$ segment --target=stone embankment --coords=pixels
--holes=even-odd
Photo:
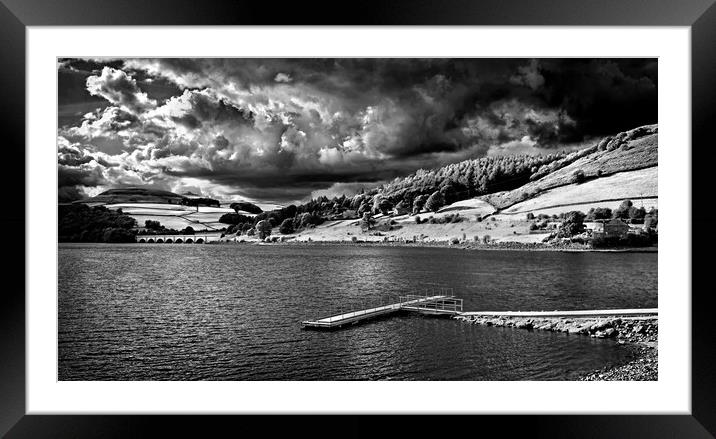
[[[624,317],[612,316],[590,317],[521,317],[492,315],[457,315],[455,319],[474,324],[499,327],[511,327],[519,329],[552,331],[604,339],[612,339],[618,344],[634,350],[635,358],[626,364],[607,368],[592,373],[580,378],[584,380],[658,380],[658,358],[657,351],[658,329],[658,318],[653,316],[645,317]]]

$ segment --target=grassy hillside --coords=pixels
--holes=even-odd
[[[199,230],[220,230],[228,225],[218,222],[222,215],[236,211],[228,207],[194,206],[185,204],[202,198],[194,194],[182,195],[166,191],[149,188],[119,188],[106,191],[94,197],[75,202],[78,205],[101,206],[113,211],[121,210],[123,214],[135,219],[139,227],[143,227],[147,220],[157,221],[166,228],[180,230],[189,227]],[[248,216],[253,216],[253,214],[243,212]]]
[[[533,198],[551,189],[575,183],[575,173],[581,171],[584,177],[585,184],[591,180],[603,178],[621,172],[638,170],[658,166],[658,136],[657,127],[653,125],[639,128],[625,132],[613,137],[608,137],[592,147],[574,154],[572,158],[568,157],[560,161],[553,162],[547,169],[540,169],[537,174],[542,176],[514,190],[495,193],[480,197],[496,208],[502,210],[528,199]],[[616,186],[610,185],[602,190],[613,190]],[[656,179],[653,184],[653,193],[656,194]],[[637,191],[633,196],[637,196],[641,192]],[[612,197],[602,196],[602,198],[614,198]]]
[[[180,230],[190,226],[196,230],[218,230],[227,226],[218,221],[225,213],[234,213],[234,210],[229,208],[220,208],[204,206],[200,206],[197,211],[197,207],[168,204],[142,203],[120,203],[116,204],[105,205],[107,208],[113,210],[121,209],[124,214],[136,219],[139,226],[142,227],[147,220],[157,221],[167,228],[172,229]]]
[[[505,214],[524,214],[531,212],[536,214],[543,213],[546,209],[563,207],[567,210],[583,210],[574,208],[575,205],[597,205],[603,207],[611,207],[612,203],[617,206],[623,199],[652,199],[658,197],[658,166],[634,171],[621,172],[604,177],[590,180],[580,184],[571,184],[546,190],[531,198],[513,205],[501,212]],[[605,200],[611,204],[604,204]]]

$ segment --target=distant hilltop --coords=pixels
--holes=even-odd
[[[149,188],[135,187],[129,187],[127,188],[118,188],[108,190],[96,196],[73,202],[77,204],[102,205],[133,204],[167,204],[193,206],[208,206],[219,207],[221,203],[217,200],[193,195],[179,195],[173,192]]]
[[[110,189],[95,196],[74,202],[78,204],[109,204],[132,203],[151,203],[174,204],[181,204],[187,200],[187,197],[168,191],[149,188],[136,187]]]
[[[191,192],[187,192],[181,195],[168,191],[143,187],[127,187],[111,189],[92,197],[76,201],[72,204],[103,205],[110,207],[115,205],[132,204],[168,204],[190,206],[200,206],[221,207],[221,201],[200,196]],[[254,214],[262,213],[262,209],[254,204],[245,201],[232,203],[229,208],[237,211],[242,211]]]

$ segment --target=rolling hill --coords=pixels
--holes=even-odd
[[[111,189],[93,197],[74,202],[77,204],[85,204],[91,206],[103,206],[111,210],[121,209],[123,213],[135,219],[141,228],[147,220],[158,221],[167,228],[179,230],[189,227],[199,230],[219,230],[227,226],[219,222],[222,215],[236,212],[229,207],[193,206],[185,205],[189,200],[198,198],[194,194],[180,195],[172,192],[150,188],[132,187]],[[244,212],[248,216],[254,215]]]
[[[658,196],[658,166],[631,171],[626,171],[590,180],[580,184],[568,184],[545,190],[534,197],[522,201],[502,210],[501,214],[522,215],[527,213],[552,215],[571,210],[579,210],[585,212],[594,207],[606,207],[614,209],[625,199],[637,201],[646,208],[656,207]]]
[[[531,198],[540,197],[542,193],[557,188],[577,184],[586,185],[593,181],[609,177],[614,174],[658,167],[658,133],[656,124],[621,133],[613,137],[608,137],[591,147],[573,154],[564,159],[554,162],[539,170],[530,182],[514,190],[493,193],[480,197],[501,211]],[[657,174],[655,170],[642,176],[637,175],[633,181],[629,176],[624,176],[624,182],[620,178],[604,181],[601,185],[587,186],[595,190],[612,191],[625,183],[627,188],[621,188],[621,195],[635,197],[652,194],[657,197]],[[613,198],[609,196],[590,193],[589,189],[571,192],[573,203]],[[584,183],[575,182],[576,172],[583,172]],[[586,200],[580,199],[586,195]]]
[[[186,199],[186,197],[167,191],[149,188],[136,187],[122,188],[111,189],[93,197],[74,202],[91,205],[102,205],[126,203],[144,203],[167,204],[179,204]]]

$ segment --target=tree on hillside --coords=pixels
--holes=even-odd
[[[267,220],[262,220],[257,223],[255,227],[260,239],[262,240],[271,235],[271,231],[272,227],[269,221]]]
[[[371,206],[369,202],[364,200],[360,206],[359,205],[358,211],[357,211],[359,215],[363,215],[363,214],[371,211]]]
[[[230,208],[234,210],[238,213],[242,211],[254,214],[259,214],[263,212],[261,208],[251,203],[247,202],[236,202],[230,204]]]
[[[607,208],[598,207],[596,208],[591,208],[586,215],[585,220],[590,221],[600,220],[604,220],[612,218],[612,213],[611,209]]]
[[[459,177],[455,177],[454,181],[449,180],[440,187],[440,192],[443,198],[443,204],[450,204],[457,201],[457,193],[459,192],[456,183],[453,182]]]
[[[395,205],[396,212],[400,215],[408,213],[410,213],[411,210],[410,203],[404,199],[400,201]]]
[[[378,203],[378,210],[386,216],[393,207],[393,203],[387,198],[381,198],[379,202]]]
[[[425,206],[426,209],[433,212],[437,212],[445,203],[442,193],[439,191],[434,191],[426,201]]]
[[[613,213],[613,218],[617,218],[625,220],[629,218],[629,210],[633,205],[632,201],[627,199],[623,201],[620,205]]]
[[[220,202],[217,200],[209,198],[186,198],[181,201],[182,206],[183,205],[199,207],[197,206],[203,206],[220,207]]]
[[[295,230],[305,228],[311,225],[319,225],[323,223],[324,219],[320,215],[313,213],[304,212],[296,216],[293,220],[293,225]]]
[[[187,235],[193,235],[195,234],[195,230],[190,226],[187,226],[186,228],[182,230],[182,234]]]
[[[287,218],[280,224],[279,228],[279,232],[282,234],[289,234],[294,233],[293,220],[292,218]]]
[[[639,208],[633,206],[629,208],[628,215],[632,223],[638,224],[643,222],[645,218],[646,214],[646,210],[643,206]]]
[[[219,219],[220,223],[233,225],[237,224],[246,223],[253,223],[253,218],[246,215],[235,213],[227,213],[222,215]]]
[[[375,220],[372,218],[372,214],[369,212],[365,212],[362,217],[360,224],[362,230],[371,230],[372,226],[375,224]]]
[[[292,218],[296,216],[297,212],[297,206],[296,206],[292,204],[282,209],[281,210],[281,214],[282,212],[284,218]]]
[[[151,220],[146,220],[145,223],[145,228],[151,230],[159,230],[163,228],[163,227],[159,221]]]
[[[364,200],[364,196],[362,193],[356,195],[351,199],[349,207],[353,210],[358,210],[358,209],[362,204]]]
[[[584,183],[583,182],[587,179],[583,170],[579,169],[579,170],[574,171],[572,178],[572,182],[578,184]]]
[[[420,195],[416,197],[415,198],[413,202],[413,211],[412,209],[413,214],[415,214],[420,213],[424,206],[429,196],[425,195]]]
[[[557,232],[557,237],[564,238],[568,238],[583,233],[585,229],[584,222],[585,214],[579,211],[571,211],[565,214],[564,219]]]

